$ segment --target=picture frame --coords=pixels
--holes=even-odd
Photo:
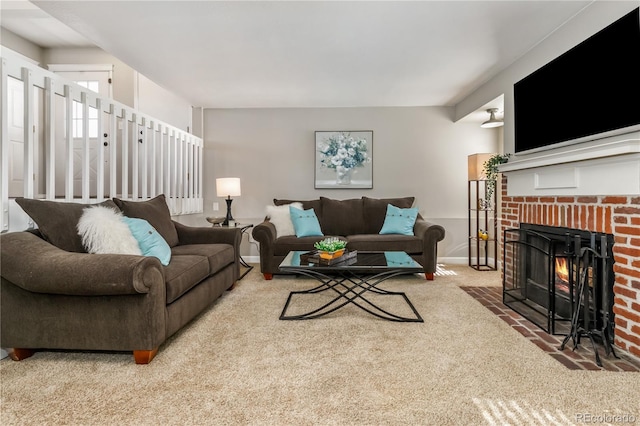
[[[315,181],[314,189],[373,189],[373,130],[347,130],[345,131],[315,131],[315,172],[314,177]]]

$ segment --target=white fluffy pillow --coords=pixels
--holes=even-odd
[[[142,255],[142,252],[128,225],[123,220],[123,215],[109,207],[99,206],[93,206],[85,209],[77,225],[78,233],[81,236],[83,244],[89,253],[102,254],[123,254]]]
[[[290,205],[302,210],[302,203],[298,202],[279,206],[266,206],[266,215],[269,219],[271,223],[273,223],[276,229],[276,236],[278,237],[288,235],[295,235],[295,230],[291,219],[289,207]]]

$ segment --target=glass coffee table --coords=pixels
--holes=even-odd
[[[400,322],[424,322],[422,318],[404,292],[397,292],[385,290],[378,287],[380,283],[397,276],[423,272],[423,267],[404,252],[399,251],[377,252],[358,252],[352,257],[344,261],[330,265],[319,264],[317,259],[307,258],[309,252],[299,251],[291,251],[278,267],[282,272],[293,273],[310,277],[321,283],[315,287],[301,291],[294,291],[290,293],[279,319],[284,320],[302,320],[318,318],[333,312],[347,305],[352,304],[375,316],[386,320]],[[292,314],[288,313],[293,307],[292,299],[305,298],[305,303],[315,305],[305,312]],[[388,302],[392,299],[399,299],[403,306],[399,310],[397,306],[388,306],[380,301]],[[314,295],[329,291],[329,297],[320,298]]]

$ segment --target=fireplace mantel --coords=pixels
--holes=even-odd
[[[599,195],[640,195],[640,131],[590,142],[589,144],[580,144],[549,153],[531,154],[527,158],[510,161],[500,166],[499,170],[508,177],[509,183],[507,190],[507,196],[552,196],[567,195],[576,196]]]

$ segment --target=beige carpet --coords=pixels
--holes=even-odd
[[[380,320],[350,305],[322,319],[306,321],[283,321],[277,320],[290,290],[308,288],[314,281],[281,276],[269,282],[263,281],[256,268],[206,312],[162,346],[155,360],[147,366],[135,366],[131,354],[109,353],[41,352],[19,363],[4,358],[0,363],[2,425],[112,425],[119,424],[246,425],[477,425],[481,424],[544,425],[584,424],[597,417],[614,424],[633,419],[640,423],[640,374],[568,370],[507,325],[458,287],[462,285],[500,285],[498,273],[477,271],[461,266],[449,266],[431,283],[416,276],[388,281],[383,287],[407,292],[426,323],[397,323]]]

